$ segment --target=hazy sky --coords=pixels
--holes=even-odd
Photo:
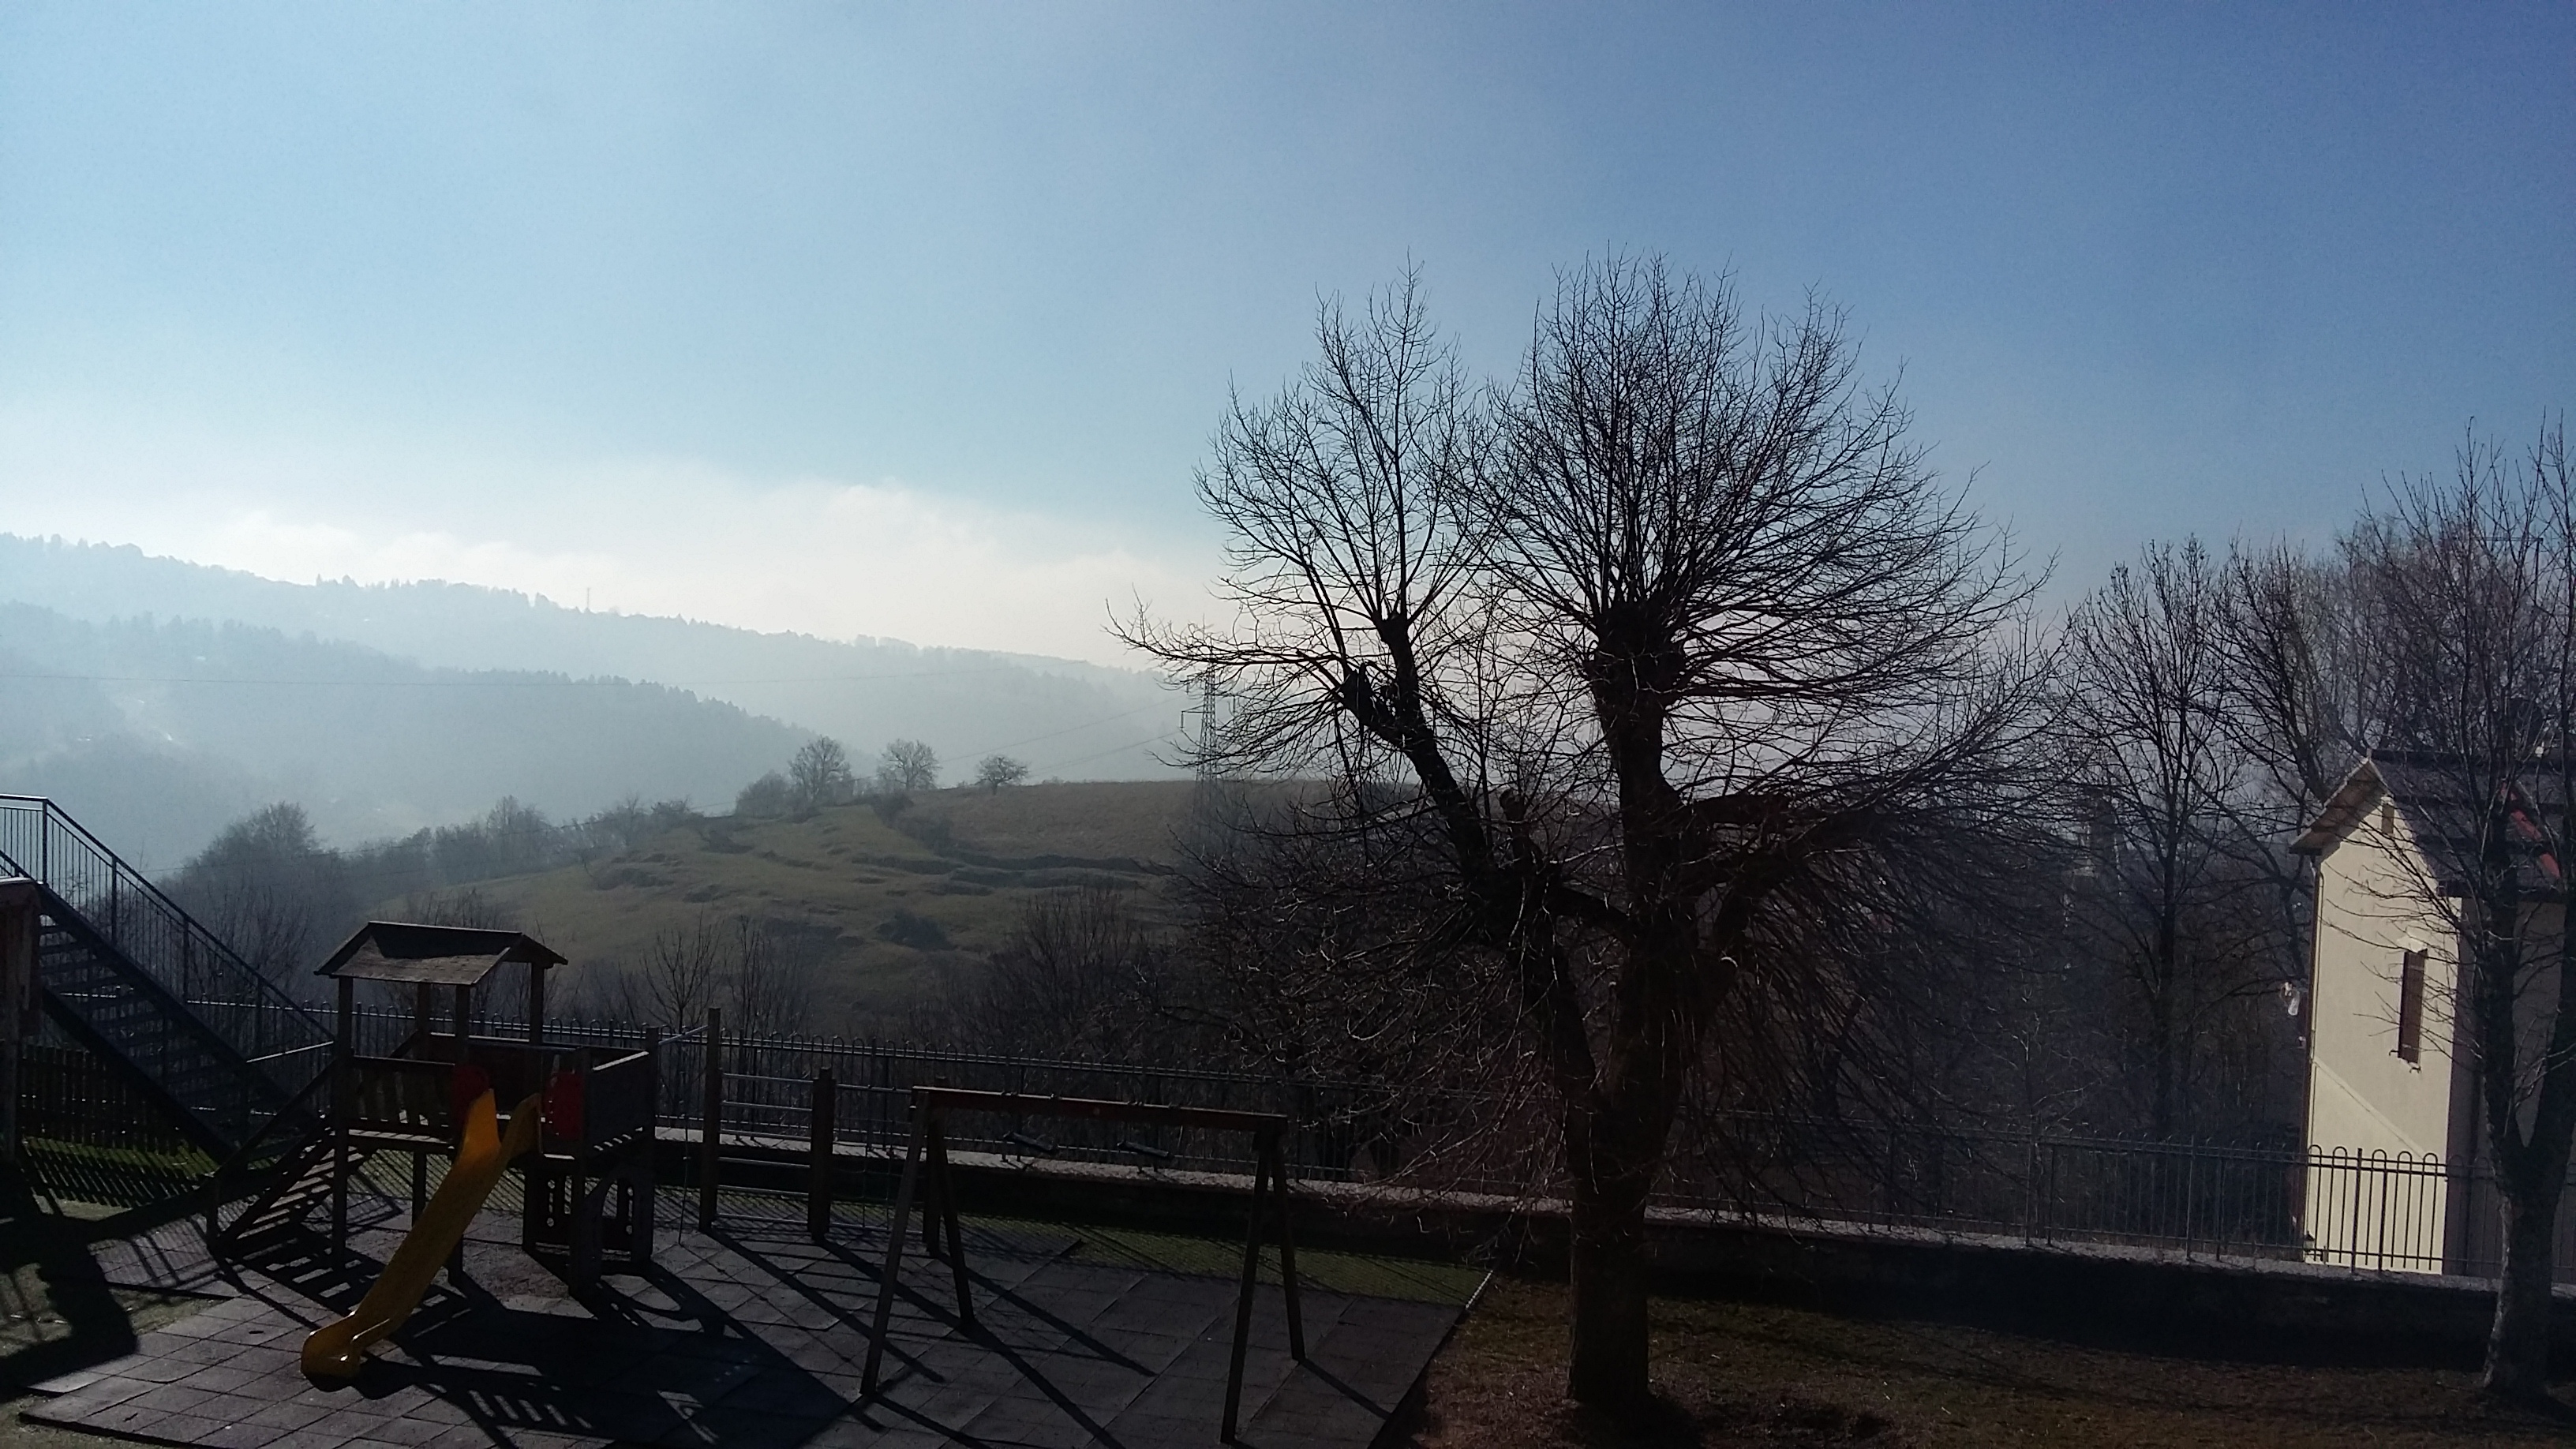
[[[1851,309],[1873,374],[1898,370],[1939,463],[2077,586],[2154,534],[2329,533],[2387,471],[2440,468],[2471,417],[2517,441],[2576,397],[2576,6],[1500,6],[45,4],[0,5],[0,530],[102,539],[278,576],[449,577],[742,624],[1116,658],[1097,626],[1109,598],[1193,609],[1218,540],[1194,512],[1189,477],[1231,382],[1268,392],[1306,357],[1317,296],[1361,293],[1418,260],[1438,315],[1481,368],[1507,368],[1556,269],[1618,247],[1735,273],[1748,302],[1793,308],[1811,287]]]

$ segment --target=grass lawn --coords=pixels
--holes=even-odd
[[[1431,1370],[1424,1413],[1411,1442],[1419,1449],[1637,1445],[1776,1446],[2273,1446],[2438,1446],[2563,1444],[2576,1438],[2576,1419],[2553,1422],[2488,1410],[2475,1399],[2470,1373],[2401,1367],[2350,1368],[2234,1362],[2098,1349],[1957,1326],[1849,1319],[1779,1307],[1696,1301],[1656,1302],[1654,1378],[1669,1407],[1663,1423],[1628,1433],[1569,1407],[1561,1397],[1565,1296],[1562,1286],[1496,1279]]]

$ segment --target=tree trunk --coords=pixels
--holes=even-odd
[[[1573,1188],[1570,1253],[1571,1342],[1567,1391],[1569,1398],[1627,1421],[1642,1415],[1652,1400],[1647,1370],[1649,1341],[1646,1245],[1646,1193],[1641,1185],[1600,1182],[1578,1172]]]
[[[2151,1047],[2154,1059],[2154,1079],[2151,1103],[2151,1134],[2159,1141],[2174,1137],[2176,1121],[2176,1042],[2169,994],[2157,998],[2151,1030]]]
[[[2554,1175],[2540,1182],[2504,1184],[2503,1260],[2481,1387],[2489,1396],[2519,1402],[2546,1400],[2554,1260],[2554,1229],[2561,1189],[2559,1178]]]

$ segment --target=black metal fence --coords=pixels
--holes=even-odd
[[[2300,1257],[2303,1155],[2194,1144],[2170,1144],[1915,1125],[1863,1127],[1776,1117],[1739,1116],[1719,1125],[1728,1145],[1710,1152],[1684,1141],[1662,1201],[1670,1207],[2057,1243],[2121,1243],[2212,1255]]]
[[[1283,1113],[1299,1124],[1286,1145],[1291,1172],[1308,1179],[1349,1180],[1378,1175],[1367,1166],[1369,1136],[1388,1121],[1384,1092],[1350,1084],[1287,1080],[1226,1072],[1032,1059],[894,1041],[721,1035],[721,1137],[742,1145],[804,1143],[811,1128],[812,1080],[827,1070],[837,1082],[836,1139],[854,1148],[902,1151],[911,1087],[927,1085]],[[1051,1123],[1043,1135],[1022,1122],[960,1116],[952,1149],[1226,1173],[1251,1171],[1251,1144],[1200,1129],[1158,1128],[1115,1129],[1101,1124]],[[659,1121],[666,1128],[695,1131],[705,1121],[706,1028],[662,1037]],[[646,1033],[628,1022],[548,1021],[544,1032],[549,1043],[627,1050],[643,1046]],[[354,1022],[360,1052],[390,1052],[416,1028],[407,1011],[361,1007]],[[477,1020],[480,1033],[515,1037],[525,1028],[515,1017],[497,1013]]]
[[[1911,1125],[1873,1127],[1738,1113],[1698,1122],[1678,1141],[1659,1207],[1747,1219],[2158,1250],[2212,1258],[2310,1262],[2361,1270],[2493,1274],[2501,1257],[2492,1177],[2426,1157],[2332,1150],[2286,1151]],[[1541,1202],[1560,1192],[1541,1129],[1526,1123],[1488,1139],[1523,1138],[1519,1150],[1486,1150],[1472,1167],[1444,1158],[1436,1172],[1400,1173],[1430,1136],[1498,1110],[1470,1094],[1430,1106],[1371,1086],[1131,1064],[1039,1060],[913,1043],[794,1037],[739,1038],[718,1033],[718,1145],[796,1151],[810,1140],[817,1074],[834,1080],[833,1140],[846,1150],[896,1156],[906,1144],[910,1088],[925,1085],[1283,1113],[1296,1125],[1283,1143],[1291,1175],[1309,1181],[1399,1180]],[[951,1150],[1055,1161],[1121,1164],[1167,1172],[1250,1173],[1251,1143],[1208,1129],[1016,1118],[962,1113],[950,1131]],[[31,1133],[103,1134],[144,1116],[114,1105],[116,1088],[97,1065],[78,1069],[44,1058],[31,1073]],[[706,1027],[662,1037],[656,1121],[669,1132],[694,1136],[709,1118]],[[572,1020],[547,1024],[550,1043],[627,1050],[643,1045],[647,1033],[631,1024]],[[355,1020],[360,1051],[388,1052],[414,1029],[410,1012],[362,1007]],[[2576,1190],[2561,1213],[2559,1263],[2576,1281]],[[517,1021],[490,1016],[481,1031],[516,1036]]]
[[[2501,1258],[2493,1176],[2430,1158],[2337,1150],[2274,1150],[1909,1125],[1871,1127],[1744,1114],[1722,1124],[1723,1147],[1679,1141],[1658,1206],[1741,1218],[1999,1238],[2035,1244],[2123,1246],[2220,1259],[2298,1261],[2364,1270],[2494,1274]],[[768,1038],[724,1043],[720,1132],[725,1141],[795,1144],[808,1140],[816,1073],[830,1071],[835,1085],[834,1140],[891,1155],[903,1149],[909,1087],[922,1084],[1280,1112],[1297,1124],[1285,1144],[1293,1174],[1308,1181],[1379,1181],[1421,1145],[1397,1140],[1425,1118],[1473,1119],[1474,1102],[1424,1105],[1369,1086],[1130,1065],[1033,1060],[900,1043]],[[1169,1171],[1250,1172],[1250,1145],[1221,1132],[985,1117],[958,1123],[951,1146],[1014,1157],[1116,1163]],[[1483,1153],[1484,1170],[1446,1164],[1418,1184],[1542,1201],[1561,1191],[1541,1143]],[[665,1046],[663,1122],[689,1128],[705,1119],[704,1035],[696,1033]],[[2561,1275],[2576,1282],[2576,1190],[2561,1207]],[[1495,1175],[1495,1164],[1528,1163],[1514,1176]]]

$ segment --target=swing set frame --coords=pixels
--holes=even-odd
[[[1222,1443],[1235,1443],[1266,1209],[1275,1219],[1291,1358],[1304,1363],[1306,1354],[1290,1217],[1290,1195],[1282,1143],[1290,1120],[1281,1114],[933,1086],[911,1088],[909,1141],[894,1206],[863,1379],[862,1399],[876,1395],[904,1248],[916,1199],[921,1197],[923,1250],[950,1263],[960,1325],[971,1332],[976,1326],[958,1219],[958,1197],[946,1150],[945,1116],[955,1110],[1246,1132],[1253,1140],[1255,1169],[1223,1410]]]

